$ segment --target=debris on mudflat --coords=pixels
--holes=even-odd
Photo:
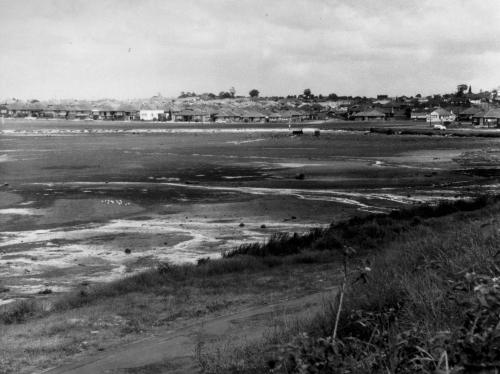
[[[306,179],[305,178],[305,175],[302,173],[297,174],[295,175],[295,179],[302,180]]]
[[[110,205],[127,206],[131,205],[131,203],[126,201],[121,200],[103,199],[105,200],[101,200],[102,205],[103,204]]]

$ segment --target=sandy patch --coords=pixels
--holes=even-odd
[[[324,164],[318,163],[299,163],[297,162],[293,163],[289,162],[287,163],[275,163],[275,165],[277,165],[281,167],[292,168],[313,167],[320,166],[324,166]]]
[[[263,141],[267,140],[264,138],[260,138],[258,139],[254,139],[238,141],[228,141],[225,143],[239,145],[241,144],[257,142]]]
[[[0,214],[7,215],[36,215],[37,213],[34,209],[22,208],[10,208],[6,209],[0,209]]]
[[[1,154],[0,157],[0,162],[4,162],[15,161],[15,159],[10,156],[6,154]]]
[[[222,251],[231,249],[244,242],[263,241],[268,238],[271,232],[280,231],[304,232],[313,227],[320,226],[320,223],[279,222],[267,221],[257,218],[246,220],[244,227],[233,220],[224,221],[200,218],[187,219],[183,214],[156,216],[141,220],[119,219],[103,224],[90,224],[54,229],[4,232],[0,238],[0,274],[4,280],[3,284],[13,291],[4,295],[7,299],[13,293],[17,294],[32,293],[39,289],[41,283],[32,279],[50,280],[50,284],[68,289],[82,281],[109,281],[146,268],[156,261],[167,260],[174,263],[193,262],[202,257],[219,257]],[[263,223],[267,226],[266,231],[259,228]],[[16,245],[22,245],[24,249],[17,249]],[[142,259],[147,259],[141,267]],[[127,254],[126,248],[131,249]]]

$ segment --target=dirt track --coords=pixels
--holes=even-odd
[[[115,374],[148,373],[190,373],[197,372],[199,368],[194,356],[196,348],[199,344],[210,344],[214,342],[244,341],[249,342],[260,338],[264,335],[272,321],[308,315],[309,316],[322,305],[324,301],[333,298],[333,291],[329,290],[295,299],[289,299],[273,304],[253,307],[230,314],[194,322],[178,329],[167,331],[161,335],[146,338],[126,345],[113,350],[96,355],[75,363],[70,363],[60,367],[47,370],[44,374],[92,374],[111,373]]]

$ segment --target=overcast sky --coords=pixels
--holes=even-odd
[[[500,85],[500,0],[494,0],[379,0],[97,0],[0,0],[0,98],[128,98],[149,97],[159,92],[165,96],[178,95],[180,91],[219,92],[234,86],[238,94],[247,95],[250,89],[256,88],[264,95],[300,94],[307,87],[314,93],[369,96],[379,94],[408,95],[452,92],[459,83],[471,84],[474,91],[496,88]]]

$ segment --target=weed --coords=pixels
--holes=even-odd
[[[23,322],[28,318],[40,312],[39,305],[32,300],[21,300],[21,301],[14,303],[3,308],[2,313],[0,313],[0,319],[4,324],[8,324],[19,323]]]

